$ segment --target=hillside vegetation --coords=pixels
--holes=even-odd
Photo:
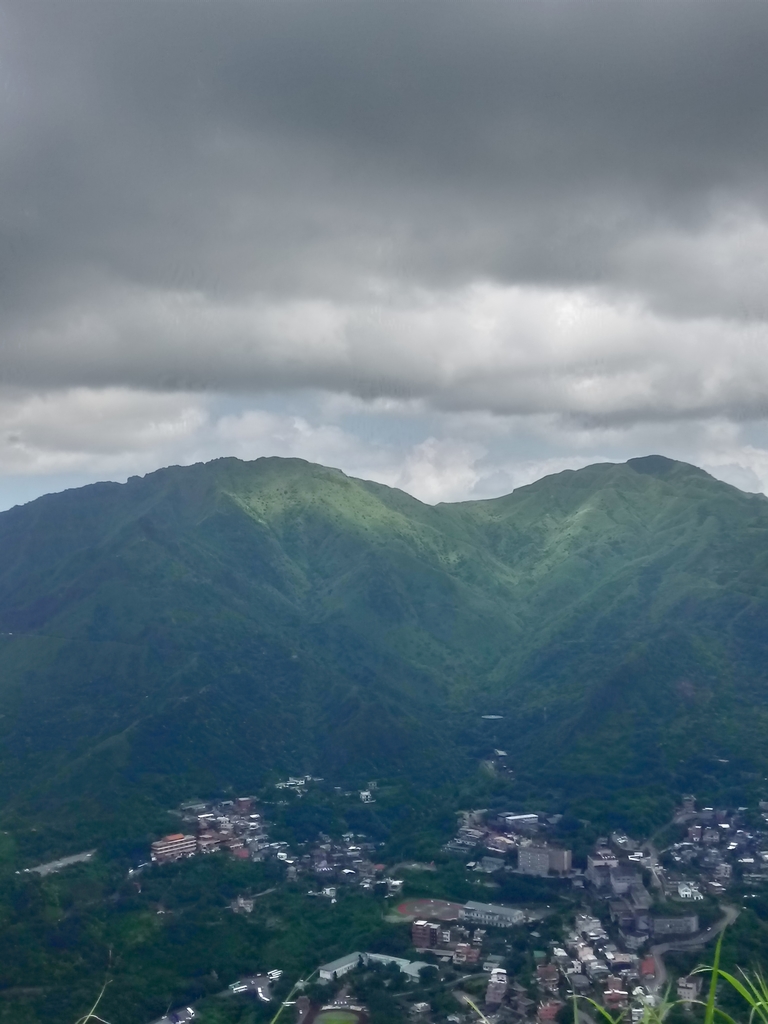
[[[764,736],[768,718],[768,499],[740,492],[693,467],[656,456],[558,474],[497,499],[428,507],[405,493],[298,460],[222,460],[49,495],[0,515],[0,794],[6,821],[46,818],[119,838],[185,796],[252,787],[282,773],[310,772],[354,783],[373,777],[408,775],[427,784],[472,773],[495,745],[506,750],[519,782],[554,801],[616,801],[633,788],[652,799],[691,787],[729,792],[760,784],[768,769]]]

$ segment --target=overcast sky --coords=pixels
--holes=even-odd
[[[497,495],[552,471],[657,452],[690,461],[747,490],[768,490],[768,3],[663,2],[336,0],[4,0],[0,13],[0,508],[50,490],[223,456],[295,455],[402,487],[428,502]]]

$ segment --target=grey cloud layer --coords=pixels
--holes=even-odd
[[[320,388],[363,396],[421,397],[443,409],[485,409],[504,414],[560,413],[610,422],[714,415],[763,417],[768,393],[768,257],[768,122],[763,111],[768,88],[768,6],[757,4],[484,4],[301,3],[44,3],[7,3],[3,28],[5,85],[0,102],[2,381],[23,388],[124,386],[161,391]]]

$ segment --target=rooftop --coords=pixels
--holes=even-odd
[[[491,914],[497,914],[505,916],[519,911],[514,907],[502,905],[489,904],[473,901],[469,901],[464,905],[466,909]]]
[[[318,971],[333,973],[347,967],[350,963],[358,961],[362,954],[358,950],[340,958],[327,964],[322,965]]]

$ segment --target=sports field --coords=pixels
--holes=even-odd
[[[334,1008],[320,1011],[315,1019],[315,1024],[357,1024],[361,1017],[360,1014],[354,1011],[341,1008]]]
[[[429,899],[414,899],[405,901],[397,906],[396,913],[402,920],[412,920],[424,917],[432,920],[451,921],[458,920],[462,905],[441,900]]]

